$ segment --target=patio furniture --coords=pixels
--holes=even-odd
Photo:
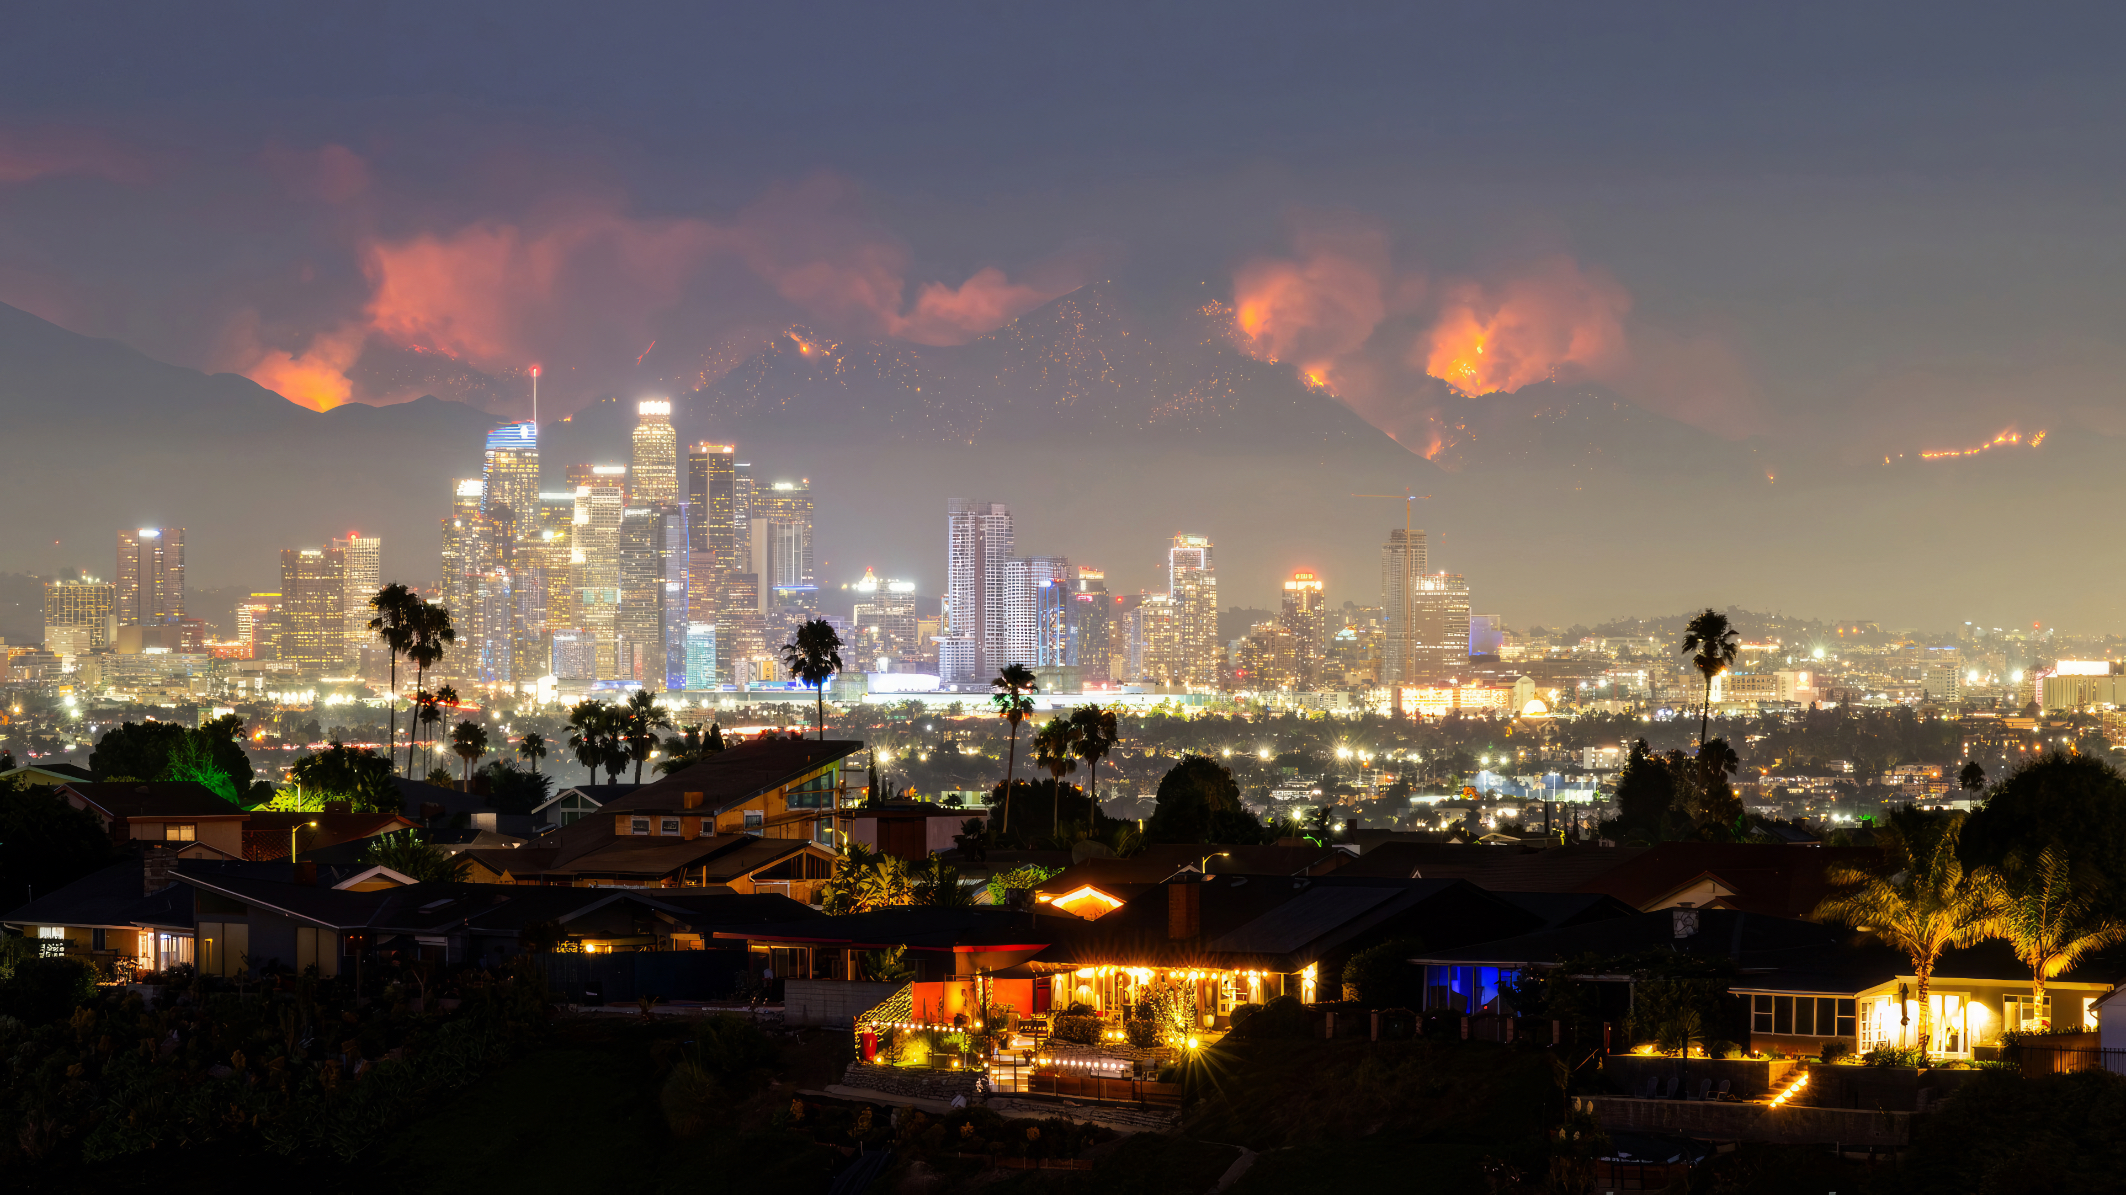
[[[1731,1081],[1727,1079],[1722,1079],[1718,1084],[1716,1091],[1716,1098],[1723,1100],[1731,1099]]]
[[[1710,1099],[1713,1083],[1710,1078],[1701,1080],[1696,1098],[1701,1101]]]
[[[1681,1078],[1672,1076],[1668,1079],[1663,1097],[1668,1100],[1677,1098],[1681,1083]]]

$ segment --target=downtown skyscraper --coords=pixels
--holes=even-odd
[[[1464,674],[1468,668],[1470,620],[1469,590],[1461,575],[1430,572],[1425,532],[1417,529],[1392,529],[1382,548],[1382,617],[1385,631],[1380,680],[1395,685],[1438,684]]]
[[[1213,687],[1219,683],[1219,664],[1222,653],[1217,631],[1218,595],[1211,540],[1201,535],[1181,534],[1174,536],[1168,555],[1169,595],[1173,605],[1179,683],[1190,686]]]
[[[1013,556],[1014,532],[1011,510],[1006,504],[957,499],[948,503],[947,583],[940,640],[940,676],[948,684],[985,684],[1005,662],[1004,593],[1004,563]]]
[[[118,626],[150,626],[175,622],[184,616],[184,528],[141,528],[117,533],[117,565],[112,578],[115,588],[115,615]]]
[[[632,435],[632,484],[629,505],[653,506],[673,504],[680,501],[679,463],[677,435],[670,421],[671,403],[663,398],[638,402],[638,423]]]

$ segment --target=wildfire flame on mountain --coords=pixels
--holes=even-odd
[[[1978,455],[1996,448],[2021,445],[2026,442],[2018,430],[2011,428],[2003,431],[1989,441],[1970,448],[1945,450],[1923,451],[1919,454],[1922,460],[1956,459]],[[2034,448],[2040,446],[2048,434],[2047,430],[2040,430],[2027,439],[2027,446]]]
[[[1623,324],[1631,302],[1620,286],[1605,277],[1586,273],[1568,259],[1554,259],[1532,273],[1493,288],[1469,281],[1452,286],[1433,326],[1411,351],[1408,362],[1468,395],[1516,391],[1528,384],[1555,379],[1562,368],[1593,376],[1623,363],[1627,356]]]

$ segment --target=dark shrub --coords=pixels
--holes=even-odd
[[[86,962],[67,957],[25,959],[16,965],[13,976],[0,990],[0,1011],[35,1026],[67,1019],[76,1007],[89,1002],[95,990],[95,972]]]
[[[1055,1040],[1086,1045],[1098,1044],[1101,1022],[1096,1017],[1063,1015],[1055,1018],[1050,1036]]]
[[[1312,1036],[1313,1021],[1305,1006],[1294,996],[1282,995],[1265,1002],[1260,1011],[1246,1019],[1244,1025],[1236,1025],[1232,1035],[1248,1039],[1285,1039]]]
[[[1157,1023],[1147,1020],[1131,1020],[1124,1023],[1129,1045],[1140,1048],[1151,1048],[1160,1044],[1160,1032]]]

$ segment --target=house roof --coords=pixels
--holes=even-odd
[[[1850,936],[1832,948],[1792,962],[1769,974],[1743,976],[1732,983],[1730,991],[1854,995],[1886,984],[1915,979],[1910,957],[1869,935]],[[2010,944],[1998,939],[1944,952],[1929,982],[1935,987],[1961,982],[1991,982],[2028,986],[2031,969],[2015,956]],[[2126,974],[2126,959],[2115,949],[2098,956],[2086,956],[2076,966],[2046,983],[2112,985]]]
[[[702,809],[719,813],[861,750],[864,744],[855,740],[806,740],[772,737],[739,744],[705,757],[685,769],[602,803],[603,808],[614,812],[682,810],[686,792],[703,792]]]
[[[1317,874],[1342,868],[1352,857],[1333,848],[1229,845],[1155,844],[1127,858],[1093,858],[1074,863],[1035,888],[1037,898],[1052,898],[1089,884],[1115,895],[1123,887],[1158,884],[1186,869],[1192,870],[1205,863],[1205,855],[1218,855],[1207,860],[1209,874],[1242,874],[1267,876]]]
[[[628,794],[643,786],[623,783],[608,785],[575,785],[557,789],[553,795],[530,811],[533,817],[571,795],[580,795],[601,806],[616,797]]]
[[[94,773],[85,767],[64,761],[28,763],[0,774],[0,780],[18,776],[43,777],[45,783],[92,782],[96,779]]]
[[[1579,890],[1588,880],[1630,863],[1643,848],[1607,848],[1588,846],[1559,846],[1533,850],[1506,846],[1388,842],[1370,849],[1342,869],[1342,874],[1353,876],[1392,876],[1400,878],[1462,878],[1489,890],[1524,892],[1568,892]]]
[[[164,817],[247,817],[244,810],[219,796],[203,784],[192,781],[143,782],[69,782],[58,787],[60,792],[73,794],[104,816],[116,819]]]
[[[1819,959],[1853,938],[1852,931],[1801,920],[1718,909],[1666,909],[1551,929],[1444,950],[1428,950],[1414,962],[1519,967],[1555,964],[1588,955],[1608,957],[1665,949],[1709,959],[1725,959],[1745,969],[1779,969]]]
[[[1702,880],[1715,881],[1725,890],[1719,899],[1727,907],[1778,916],[1802,917],[1814,910],[1828,890],[1827,869],[1840,864],[1870,865],[1881,857],[1875,848],[1798,847],[1781,844],[1666,842],[1645,849],[1624,863],[1583,881],[1577,890],[1606,893],[1641,909],[1655,907]]]
[[[130,858],[94,872],[50,893],[37,895],[34,899],[0,917],[0,922],[12,925],[38,924],[89,927],[119,927],[142,925],[170,928],[190,928],[193,924],[192,891],[179,881],[154,894],[144,896],[143,865],[139,858]]]
[[[286,858],[288,852],[290,831],[298,831],[298,848],[304,853],[400,830],[418,828],[418,823],[399,814],[385,813],[311,813],[253,810],[244,828],[246,857],[256,859]]]

